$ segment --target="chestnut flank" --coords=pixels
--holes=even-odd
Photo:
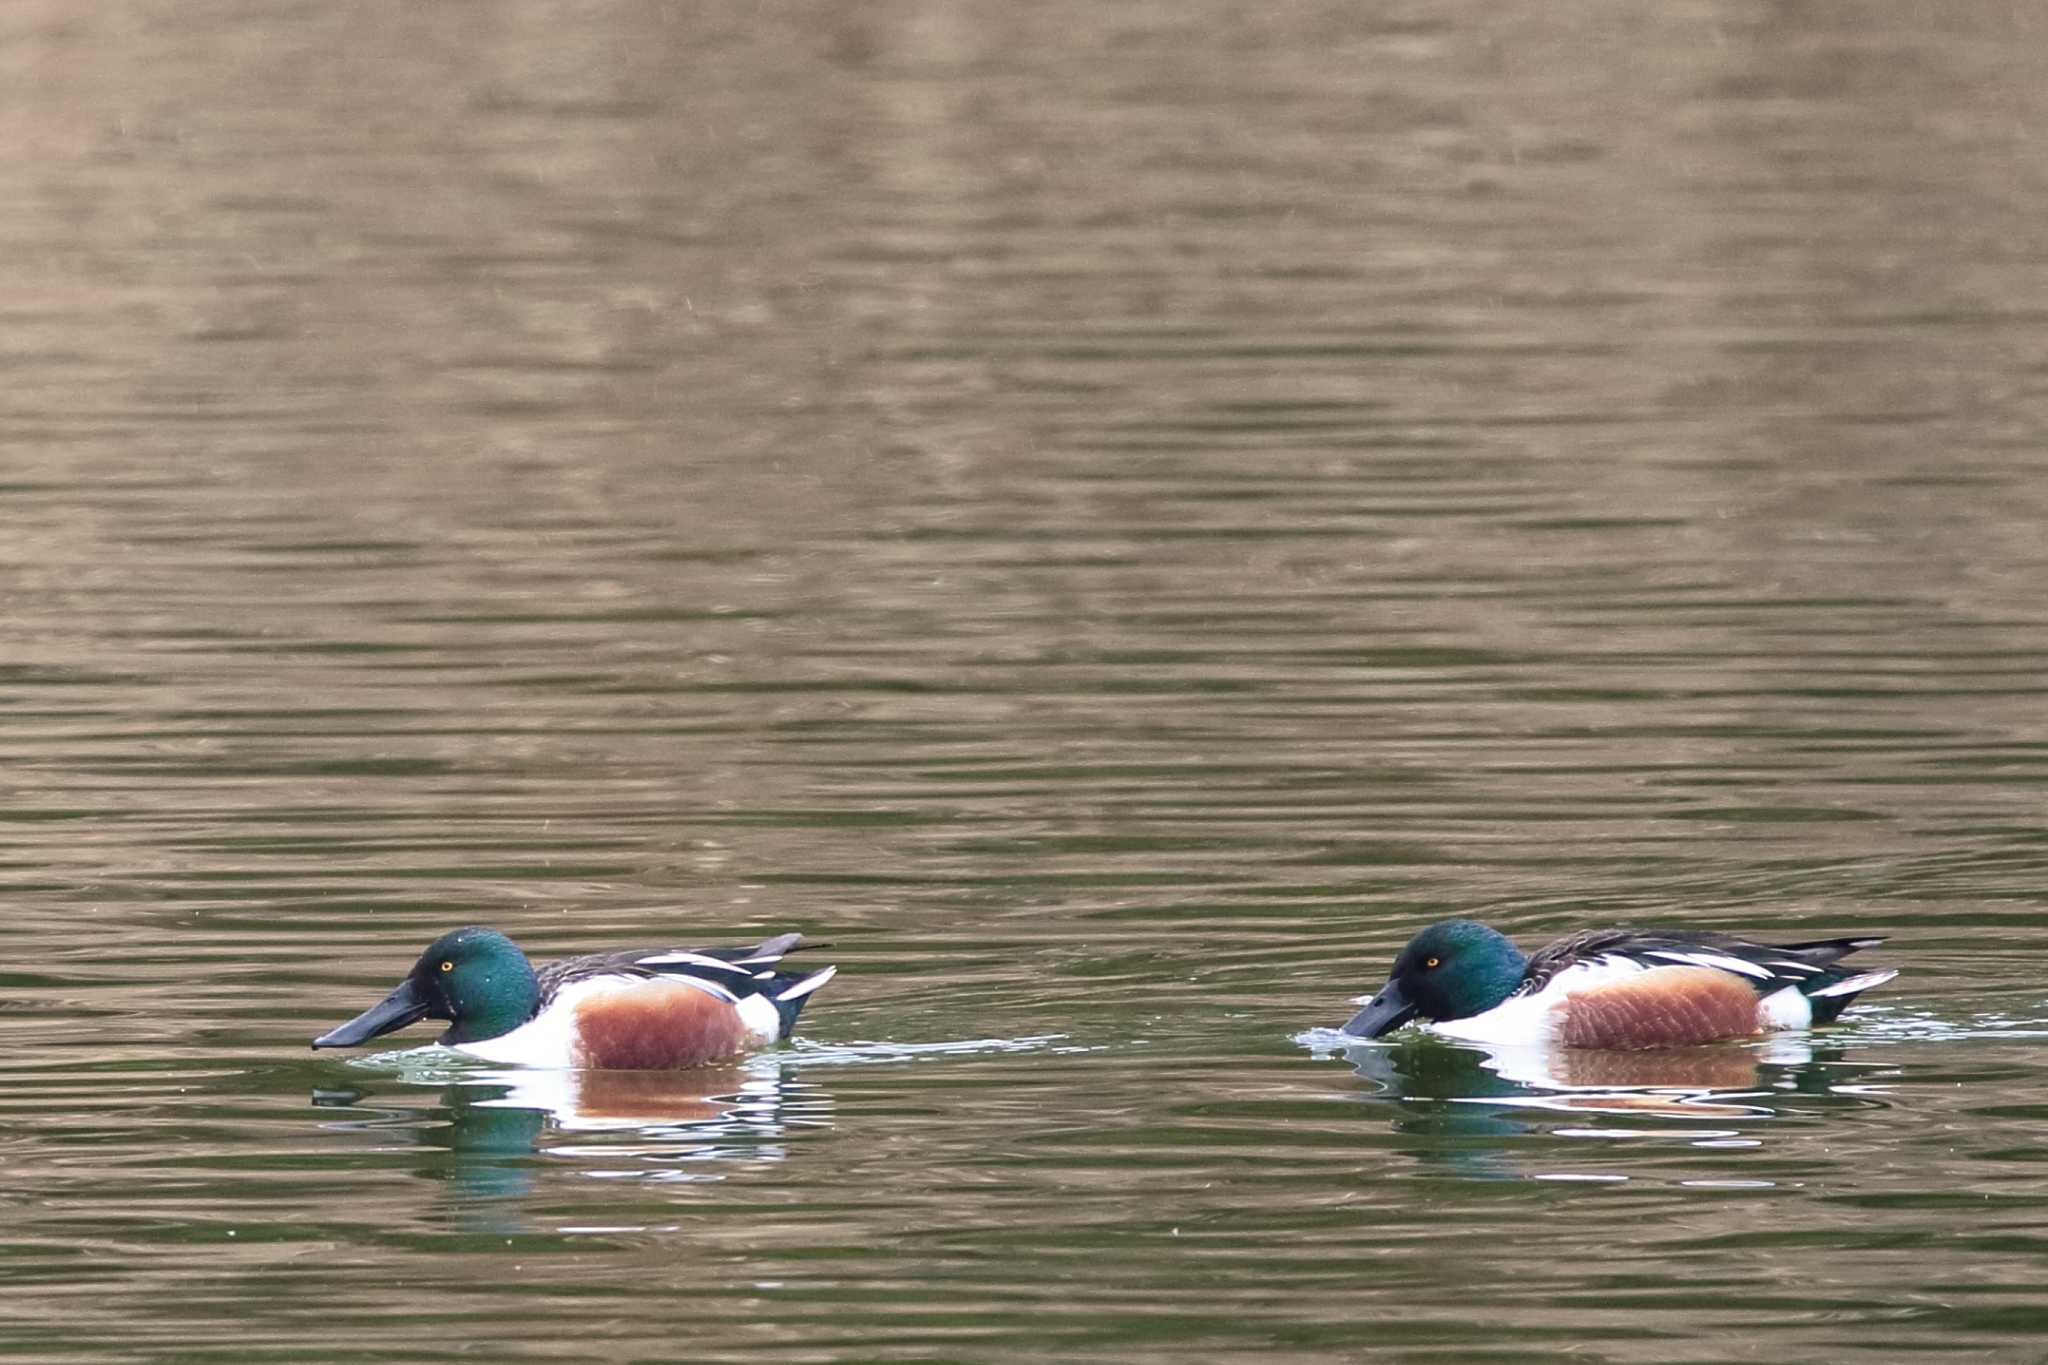
[[[689,986],[657,981],[589,997],[576,1005],[574,1061],[579,1067],[626,1070],[671,1070],[699,1066],[739,1054],[746,1049],[746,1034],[735,1006]]]
[[[1708,967],[1672,966],[1653,969],[1608,985],[1577,991],[1559,1004],[1559,1039],[1567,1048],[1636,1049],[1680,1046],[1752,1036],[1759,1031],[1759,994],[1745,979]]]

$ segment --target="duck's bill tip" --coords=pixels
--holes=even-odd
[[[375,1038],[404,1027],[426,1016],[429,1007],[409,980],[403,982],[384,999],[350,1020],[312,1040],[311,1046],[314,1050],[359,1046]]]
[[[1377,1038],[1393,1031],[1416,1017],[1417,1007],[1409,1001],[1395,983],[1390,982],[1375,995],[1342,1027],[1341,1032],[1360,1038]]]

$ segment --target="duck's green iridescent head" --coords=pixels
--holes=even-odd
[[[452,1024],[437,1041],[449,1045],[487,1040],[512,1031],[533,1017],[539,1002],[539,986],[527,958],[511,940],[491,928],[466,927],[443,935],[424,951],[404,980],[383,1000],[346,1023],[313,1040],[314,1049],[357,1046],[423,1018],[444,1019]]]
[[[1435,1021],[1462,1019],[1483,1013],[1504,1002],[1520,982],[1528,960],[1504,935],[1473,920],[1453,919],[1433,924],[1416,935],[1399,954],[1387,982],[1342,1029],[1358,1037],[1379,1037],[1416,1018]]]

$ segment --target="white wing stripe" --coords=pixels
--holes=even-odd
[[[1770,969],[1735,957],[1705,952],[1688,952],[1669,950],[1650,950],[1644,954],[1676,963],[1710,968],[1768,981],[1774,974]]]
[[[1812,992],[1813,998],[1819,998],[1858,993],[1889,981],[1898,975],[1897,969],[1887,969],[1861,974]]]
[[[1704,953],[1696,955],[1701,964],[1762,980],[1770,980],[1775,974],[1768,968],[1735,956]]]
[[[636,959],[636,965],[647,967],[670,966],[688,966],[728,973],[747,974],[745,968],[723,960],[688,951],[677,951],[644,956]]]
[[[836,967],[827,967],[789,987],[774,998],[779,1002],[785,1002],[803,997],[823,986],[836,974]]]

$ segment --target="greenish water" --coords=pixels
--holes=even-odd
[[[2048,45],[2024,8],[1503,5],[508,5],[25,4],[0,25],[0,1021],[0,1354],[36,1360],[1897,1360],[2038,1360],[2048,1309],[2043,872],[2048,872],[2048,561],[2039,157]],[[1524,942],[1622,918],[1771,935],[1887,934],[1867,961],[1906,972],[1824,1036],[1530,1073],[1443,1043],[1344,1048],[1328,1033],[1422,922],[1483,917]],[[540,955],[805,931],[839,967],[792,1048],[689,1076],[519,1076],[421,1055],[315,1056],[307,1040],[376,999],[440,930],[491,922]]]

